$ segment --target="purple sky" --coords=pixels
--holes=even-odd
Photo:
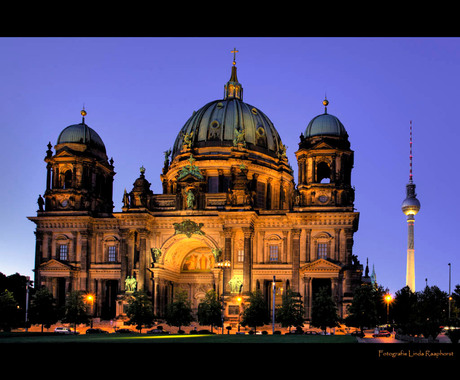
[[[427,277],[429,286],[436,285],[448,292],[448,263],[452,264],[452,288],[460,283],[459,234],[456,218],[460,205],[455,195],[460,182],[454,142],[460,139],[459,118],[456,114],[460,98],[460,38],[240,38],[174,38],[0,38],[2,88],[0,92],[1,124],[2,131],[0,205],[0,272],[9,275],[16,272],[31,276],[34,263],[35,225],[26,218],[36,215],[38,195],[45,191],[46,169],[44,160],[49,140],[54,145],[60,132],[67,126],[81,122],[80,110],[84,104],[87,114],[85,122],[99,133],[105,144],[109,158],[113,156],[116,173],[114,187],[115,211],[121,211],[122,197],[125,187],[129,192],[142,164],[154,192],[161,193],[160,175],[163,162],[163,152],[171,147],[180,129],[193,112],[210,101],[222,98],[225,83],[229,80],[233,56],[230,52],[235,46],[239,51],[237,56],[238,78],[244,89],[244,101],[259,108],[271,119],[288,149],[287,153],[297,181],[297,165],[294,152],[298,149],[299,136],[312,118],[323,112],[322,101],[326,93],[329,101],[328,112],[338,117],[347,129],[355,156],[352,184],[356,187],[355,207],[360,213],[359,229],[355,236],[354,252],[364,265],[368,258],[371,271],[374,264],[379,283],[394,293],[405,285],[407,226],[401,208],[409,173],[409,124],[413,122],[414,181],[422,208],[415,221],[415,258],[416,290],[422,290]]]

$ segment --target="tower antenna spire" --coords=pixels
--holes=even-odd
[[[412,121],[410,121],[410,158],[410,168],[409,181],[411,184],[413,179],[412,164],[412,160],[413,156],[412,151],[413,146],[412,135]]]

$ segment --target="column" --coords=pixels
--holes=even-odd
[[[311,319],[311,306],[312,308],[311,291],[312,291],[311,286],[312,282],[312,278],[310,277],[305,276],[303,279],[304,287],[304,297],[305,317],[307,319]]]
[[[140,232],[139,252],[139,278],[137,279],[138,283],[137,288],[139,290],[146,290],[146,283],[147,279],[146,276],[148,268],[149,258],[150,253],[147,249],[147,239],[149,234],[147,230]]]
[[[223,260],[227,260],[231,262],[232,254],[232,230],[233,229],[224,227],[225,243],[223,255]],[[224,268],[222,277],[223,279],[223,285],[222,292],[225,296],[230,294],[229,280],[230,282],[230,268]]]
[[[344,260],[344,264],[351,264],[352,251],[353,243],[353,233],[351,229],[346,229],[345,231],[346,247],[346,251]]]
[[[310,262],[312,261],[310,252],[311,250],[311,229],[307,229],[305,230],[306,234],[305,240],[306,242],[305,260],[306,262]]]
[[[81,231],[80,234],[81,257],[81,262],[80,266],[81,270],[81,278],[82,284],[81,282],[80,287],[85,289],[89,286],[86,282],[88,277],[89,263],[89,259],[90,253],[88,248],[89,239],[89,235],[88,231]]]
[[[248,294],[252,290],[251,286],[252,266],[252,246],[253,228],[243,228],[244,238],[244,251],[243,274],[243,293]]]
[[[292,284],[291,284],[293,292],[299,292],[299,279],[300,257],[300,229],[293,229],[292,232]]]

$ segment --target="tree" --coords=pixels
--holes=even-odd
[[[406,286],[395,293],[395,297],[392,308],[394,321],[396,326],[402,334],[417,335],[420,333],[420,327],[416,321],[417,319],[417,308],[418,302],[416,293],[412,292],[408,286]]]
[[[334,327],[339,326],[339,317],[337,313],[337,307],[334,301],[330,295],[328,289],[325,287],[320,288],[316,296],[313,301],[312,306],[311,325],[318,327],[325,331],[327,327]]]
[[[202,325],[211,325],[211,333],[213,330],[213,326],[222,326],[222,303],[218,299],[216,292],[213,290],[209,290],[206,294],[205,298],[203,300],[198,306],[198,311],[197,315],[199,324]]]
[[[348,326],[358,327],[362,332],[365,327],[375,326],[379,321],[376,304],[375,292],[377,291],[375,287],[369,284],[363,284],[355,289],[352,302],[348,309],[349,314],[346,318],[345,321]]]
[[[186,291],[176,291],[175,296],[173,302],[167,305],[165,316],[166,323],[170,326],[178,327],[180,333],[180,326],[188,326],[194,319],[192,315],[192,311],[190,303],[188,299],[188,295]]]
[[[446,292],[442,291],[436,286],[429,287],[427,285],[422,292],[419,292],[418,299],[418,319],[419,317],[422,333],[426,339],[430,337],[434,339],[438,336],[442,329],[441,326],[447,322],[448,296]]]
[[[0,295],[0,328],[4,331],[11,331],[12,328],[19,326],[20,322],[19,314],[18,309],[18,304],[14,298],[13,293],[5,289]]]
[[[41,329],[43,333],[43,327],[49,328],[52,324],[56,323],[59,319],[55,300],[52,295],[46,287],[44,287],[39,290],[31,297],[31,301],[29,311],[29,317],[32,324],[41,324]]]
[[[451,318],[459,319],[460,303],[460,285],[456,285],[454,290],[451,295],[452,296],[451,307]]]
[[[135,291],[130,299],[129,299],[127,311],[126,313],[129,320],[127,324],[131,325],[135,324],[137,329],[141,332],[143,326],[148,327],[152,326],[155,317],[154,315],[152,302],[148,296],[144,291]]]
[[[16,312],[17,320],[15,327],[23,326],[25,320],[26,300],[27,287],[33,283],[25,276],[21,275],[17,273],[7,276],[0,272],[0,293],[6,290],[12,293],[13,297],[17,304],[17,308]],[[29,294],[33,294],[33,288],[31,288],[32,292]]]
[[[74,323],[74,329],[76,332],[76,324],[89,324],[90,320],[90,317],[87,311],[87,307],[85,303],[83,295],[81,291],[71,291],[68,295],[66,299],[65,306],[64,317],[62,321],[66,323]]]
[[[297,294],[299,293],[294,293],[291,289],[287,289],[284,293],[282,297],[282,306],[276,310],[276,316],[275,320],[280,323],[281,323],[282,327],[289,327],[289,332],[292,326],[298,326],[303,325],[304,320],[302,307],[302,303]]]
[[[240,324],[243,326],[249,326],[254,327],[255,332],[257,326],[262,326],[270,322],[270,318],[268,310],[267,305],[264,299],[261,291],[258,288],[255,292],[251,292],[249,300],[249,306],[245,308],[242,315],[242,319]]]

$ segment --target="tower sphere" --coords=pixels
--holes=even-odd
[[[407,197],[402,203],[402,207],[401,207],[403,212],[406,216],[411,215],[416,215],[419,211],[421,206],[419,201],[417,198],[413,197]]]

